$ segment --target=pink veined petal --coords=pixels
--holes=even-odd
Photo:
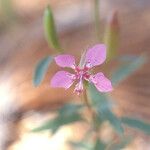
[[[74,68],[75,63],[75,59],[74,56],[66,54],[62,55],[59,55],[55,57],[55,61],[57,64],[58,65],[61,67],[69,67]]]
[[[105,61],[106,57],[106,46],[103,44],[98,44],[88,50],[86,54],[85,60],[87,64],[88,64],[90,68],[94,66],[100,65],[101,64]]]
[[[73,77],[74,75],[68,72],[64,71],[59,71],[52,77],[51,81],[51,85],[52,87],[56,87],[68,89],[73,83],[74,82]]]
[[[113,90],[113,88],[110,80],[105,77],[103,73],[100,72],[91,77],[91,81],[93,82],[95,86],[98,90],[98,91],[103,92],[109,92]]]

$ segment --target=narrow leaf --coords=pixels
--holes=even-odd
[[[122,139],[117,143],[113,143],[110,145],[109,146],[107,149],[108,150],[121,150],[125,148],[132,142],[132,138],[131,137],[127,137]]]
[[[113,85],[117,85],[118,84],[124,80],[137,70],[146,62],[146,58],[143,56],[141,56],[137,58],[132,61],[133,62],[127,63],[125,64],[120,66],[112,75],[112,79]]]
[[[49,121],[48,121],[42,125],[32,130],[32,132],[38,132],[46,130],[51,130],[53,134],[54,133],[58,130],[58,129],[64,125],[66,125],[79,121],[83,121],[83,120],[80,114],[79,113],[75,113],[73,114],[69,114],[64,116],[60,115],[53,119]]]
[[[45,34],[47,41],[49,45],[49,46],[53,48],[59,52],[62,52],[59,42],[56,30],[54,19],[52,11],[49,6],[45,9],[44,16],[44,26]]]
[[[103,94],[98,91],[97,90],[94,86],[95,85],[91,84],[89,86],[89,90],[90,96],[92,100],[93,103],[94,101],[94,105],[93,105],[97,111],[99,118],[104,120],[108,120],[110,123],[114,128],[120,135],[124,132],[124,130],[122,126],[121,122],[117,117],[111,110],[111,107],[112,105],[108,99],[108,97],[107,96]]]
[[[98,138],[96,142],[93,150],[105,150],[106,149],[106,145],[103,143],[102,143]]]
[[[145,133],[146,134],[150,135],[150,124],[138,119],[126,117],[123,117],[121,120],[124,124],[132,128],[138,129]]]
[[[67,115],[70,114],[68,115],[75,113],[76,113],[84,106],[80,104],[76,104],[70,103],[69,104],[65,104],[62,108],[60,108],[58,112],[59,112],[60,115]]]
[[[92,144],[88,142],[84,141],[78,142],[72,142],[73,141],[69,142],[70,145],[74,148],[76,149],[74,150],[78,149],[76,150],[92,150],[93,148]]]
[[[57,119],[52,119],[54,120],[50,120],[45,123],[42,125],[32,130],[32,132],[40,132],[41,131],[53,129],[54,131],[55,127],[59,126],[58,125],[58,123]]]
[[[88,89],[89,93],[89,97],[90,96],[92,101],[92,105],[95,107],[99,107],[98,108],[100,107],[101,110],[104,110],[112,107],[112,102],[111,102],[107,99],[106,95],[101,93],[98,91],[97,90],[93,84],[89,84]]]
[[[99,114],[101,117],[106,118],[113,127],[118,133],[120,135],[122,135],[124,131],[123,127],[122,126],[121,121],[120,121],[118,117],[117,119],[117,116],[110,110],[108,110],[104,112],[100,112],[100,114]]]
[[[49,66],[53,59],[51,56],[47,56],[45,57],[39,61],[35,69],[33,77],[33,82],[34,86],[38,86],[42,81],[43,80],[45,75],[47,71]]]

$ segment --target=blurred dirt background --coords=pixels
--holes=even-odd
[[[53,89],[50,88],[49,84],[51,76],[59,69],[54,65],[50,68],[44,81],[39,87],[35,88],[32,83],[32,74],[37,61],[45,55],[54,53],[54,49],[49,49],[44,37],[42,19],[44,9],[49,3],[54,11],[55,18],[60,39],[63,46],[66,51],[79,57],[82,50],[96,43],[92,12],[93,6],[92,0],[50,0],[52,1],[44,0],[1,0],[0,11],[0,115],[1,121],[0,130],[4,132],[0,132],[0,139],[2,139],[1,144],[4,150],[7,144],[8,146],[10,141],[15,140],[16,127],[21,129],[22,123],[18,125],[22,116],[22,114],[33,111],[44,111],[54,109],[62,104],[73,96],[75,99],[75,95],[70,94],[71,90],[67,92],[63,90]],[[137,54],[146,53],[148,60],[147,64],[146,64],[129,78],[114,90],[113,95],[119,106],[118,112],[140,117],[150,122],[150,104],[149,100],[150,96],[150,71],[149,67],[150,63],[150,33],[149,35],[150,27],[150,0],[101,0],[100,10],[101,18],[101,23],[100,27],[103,33],[107,18],[114,10],[118,10],[121,29],[119,53],[122,54],[130,54],[128,53]],[[133,147],[130,149],[141,150],[146,150],[150,149],[150,145],[146,144],[149,142],[149,138],[140,134],[137,144],[138,146]],[[32,117],[28,122],[34,122]],[[7,2],[11,1],[11,7]],[[17,150],[24,150],[21,147]],[[139,134],[134,134],[138,137]]]

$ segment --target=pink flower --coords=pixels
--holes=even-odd
[[[76,65],[74,56],[65,54],[61,55],[58,55],[55,59],[56,64],[63,68],[66,67],[72,68],[74,70],[74,74],[70,73],[66,71],[58,71],[53,77],[51,81],[51,86],[54,87],[64,88],[66,89],[70,88],[73,83],[76,82],[75,88],[74,91],[79,95],[83,90],[83,82],[86,81],[87,81],[94,84],[98,91],[103,92],[108,92],[113,90],[110,80],[106,78],[102,72],[100,72],[94,75],[90,72],[91,68],[100,65],[105,61],[106,57],[106,46],[103,44],[99,44],[87,50],[86,54],[82,58],[80,62],[80,65]]]

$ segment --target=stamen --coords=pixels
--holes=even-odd
[[[78,96],[83,90],[83,88],[82,77],[78,83],[77,83],[75,87],[74,92],[76,92]]]

